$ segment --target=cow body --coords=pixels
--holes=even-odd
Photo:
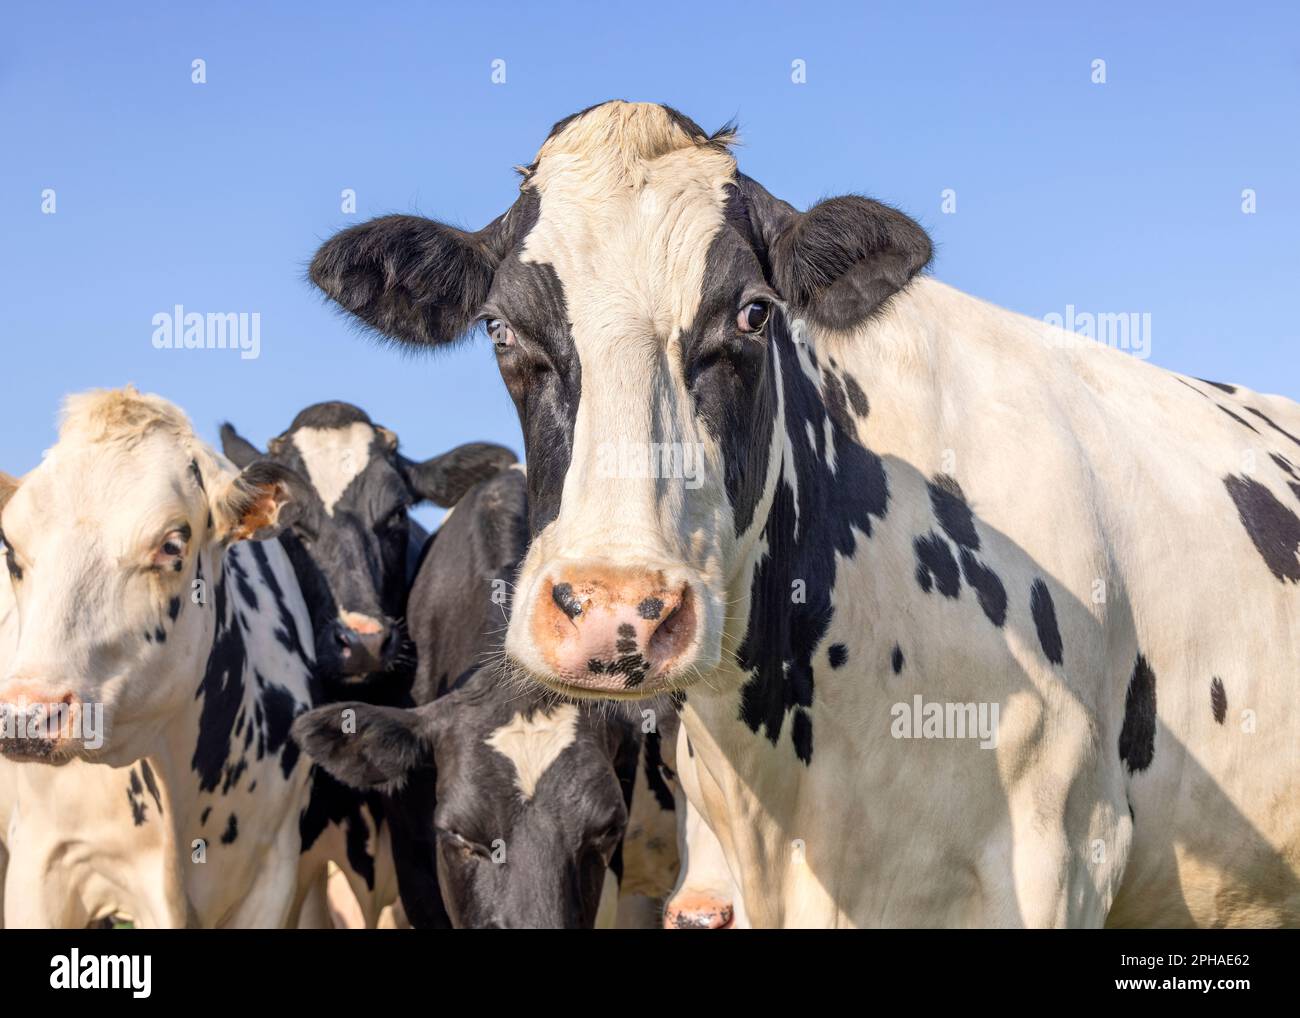
[[[1300,628],[1300,408],[1290,401],[1181,377],[957,292],[920,274],[932,255],[925,231],[901,213],[863,197],[832,197],[801,213],[737,170],[727,130],[710,135],[667,107],[614,101],[559,122],[530,165],[509,212],[473,235],[415,217],[389,217],[342,232],[317,253],[312,278],[365,324],[414,346],[440,345],[483,321],[525,432],[533,539],[519,575],[505,650],[515,665],[560,695],[627,699],[676,694],[698,777],[691,802],[716,835],[753,926],[1275,925],[1300,921],[1297,633]]]
[[[319,699],[309,615],[288,557],[273,535],[298,479],[283,469],[261,464],[240,474],[199,441],[181,412],[164,401],[129,389],[71,397],[58,443],[23,481],[0,484],[6,558],[16,609],[8,614],[0,702],[7,723],[22,722],[47,703],[103,706],[101,739],[62,724],[3,743],[14,796],[8,828],[7,925],[76,927],[117,914],[144,926],[278,926],[295,924],[304,899],[322,887],[328,859],[349,868],[360,856],[349,818],[312,809],[310,765],[288,736],[293,718]]]
[[[76,928],[114,915],[128,917],[141,927],[278,927],[294,922],[305,888],[299,886],[300,815],[307,800],[309,767],[287,736],[292,718],[311,704],[311,648],[297,643],[296,635],[309,631],[287,558],[273,542],[264,546],[234,545],[221,565],[209,571],[216,624],[209,661],[188,710],[168,720],[148,755],[122,768],[74,760],[54,769],[34,764],[8,765],[16,783],[17,806],[11,824],[6,926]]]

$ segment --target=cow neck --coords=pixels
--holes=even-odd
[[[199,809],[199,794],[214,785],[218,748],[234,745],[236,723],[242,711],[245,722],[251,724],[254,693],[244,680],[245,637],[235,616],[235,601],[229,588],[226,555],[219,550],[207,549],[201,551],[195,579],[203,581],[212,606],[214,624],[207,640],[187,667],[185,681],[192,692],[185,697],[183,708],[163,727],[160,754],[148,758],[160,775],[168,799],[163,803],[177,837],[184,837],[199,826],[199,817],[188,815]],[[223,766],[227,754],[221,754]]]
[[[870,407],[860,382],[832,357],[820,358],[801,321],[787,329],[778,322],[771,335],[771,368],[779,393],[779,414],[772,439],[781,445],[775,482],[759,541],[755,545],[748,592],[749,614],[734,658],[742,674],[740,720],[775,744],[790,717],[797,756],[806,763],[811,759],[811,718],[807,711],[815,697],[815,656],[833,617],[832,593],[840,563],[855,557],[860,539],[871,537],[875,525],[888,511],[889,489],[882,459],[863,444],[859,437]]]

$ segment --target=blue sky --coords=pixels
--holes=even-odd
[[[528,3],[25,3],[12,0],[0,15],[0,398],[0,470],[24,473],[53,440],[57,404],[67,392],[131,382],[179,402],[210,440],[227,417],[260,445],[310,402],[334,398],[358,402],[421,457],[473,438],[519,444],[516,419],[484,342],[435,357],[408,358],[366,343],[304,283],[303,270],[319,243],[338,229],[388,211],[414,211],[477,228],[506,208],[518,186],[511,165],[528,162],[555,119],[611,97],[669,102],[709,129],[735,115],[742,125],[741,167],[798,207],[849,190],[894,203],[920,220],[936,240],[935,276],[981,297],[1038,317],[1066,310],[1150,313],[1152,361],[1178,370],[1300,398],[1300,331],[1293,308],[1300,278],[1300,17],[1295,4],[1163,4],[1145,13],[1131,4],[1079,3],[1049,14],[1041,4],[788,3]],[[229,351],[155,350],[152,317],[178,304],[198,312],[260,312],[261,356],[248,361]],[[342,189],[356,191],[356,215],[341,212]],[[192,60],[206,61],[206,84],[191,82]],[[1256,214],[1242,214],[1243,189],[1256,191]],[[1106,84],[1092,83],[1093,60],[1106,60]],[[55,189],[56,214],[41,212],[44,189]],[[943,190],[956,191],[956,214],[941,211]],[[791,82],[793,60],[805,61],[806,84]],[[492,61],[505,60],[505,84],[492,83]]]

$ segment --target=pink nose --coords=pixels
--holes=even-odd
[[[0,755],[14,760],[45,759],[67,743],[80,738],[79,715],[82,705],[71,692],[55,692],[38,683],[14,680],[0,688]]]
[[[689,584],[669,584],[661,573],[607,566],[592,566],[567,570],[544,583],[532,615],[532,636],[546,663],[565,683],[595,692],[647,692],[683,658],[695,640],[698,626],[694,598]]]
[[[663,922],[665,929],[726,929],[732,927],[734,920],[734,911],[731,902],[706,894],[685,892],[673,898],[666,907]]]

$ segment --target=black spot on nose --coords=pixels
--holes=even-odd
[[[1226,716],[1227,706],[1226,692],[1222,681],[1218,676],[1212,678],[1211,689],[1211,701],[1213,717],[1218,724],[1223,725]]]
[[[831,667],[836,669],[840,668],[847,662],[848,654],[846,646],[840,643],[837,643],[830,646],[828,653],[828,657]]]
[[[632,625],[625,623],[618,627],[618,634],[620,638],[616,644],[616,648],[620,654],[631,654],[637,651],[636,631]]]
[[[565,615],[571,619],[575,618],[583,612],[581,604],[574,595],[571,584],[565,583],[552,585],[552,599]]]
[[[659,618],[665,605],[661,599],[654,597],[646,597],[638,606],[637,611],[640,617],[647,620],[654,620]]]

